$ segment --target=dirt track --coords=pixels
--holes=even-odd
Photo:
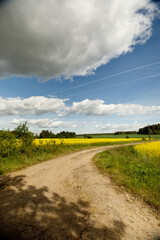
[[[160,239],[160,222],[152,211],[149,206],[124,191],[120,191],[118,187],[111,183],[109,179],[105,176],[101,175],[91,161],[94,155],[109,147],[98,147],[100,148],[86,150],[61,157],[29,167],[27,169],[10,174],[0,179],[0,239],[33,240],[64,240],[68,239],[97,240],[121,240],[150,239],[155,240]]]

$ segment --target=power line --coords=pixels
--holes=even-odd
[[[96,91],[102,90],[104,89],[113,87],[121,85],[128,83],[131,83],[139,81],[144,80],[155,77],[160,76],[160,72],[159,74],[149,76],[133,80],[121,82],[122,83],[111,84],[113,85],[106,86],[99,88],[94,89],[86,91],[83,91],[83,93],[85,93]],[[74,96],[82,94],[82,92],[79,92],[74,94],[68,95],[66,96],[68,97]]]
[[[97,82],[110,78],[121,75],[122,74],[130,72],[144,68],[155,65],[160,64],[160,62],[153,62],[155,63],[145,65],[138,67],[130,69],[117,73],[98,79],[94,80],[93,81],[78,85],[79,86],[75,86],[67,89],[62,90],[58,92],[52,93],[50,94],[54,95],[68,91],[79,88],[83,86],[89,85],[94,83]]]

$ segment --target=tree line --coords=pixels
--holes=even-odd
[[[63,131],[57,134],[55,134],[50,131],[46,130],[42,130],[40,134],[38,135],[34,135],[34,133],[30,132],[28,127],[27,126],[27,122],[24,123],[19,125],[12,131],[8,130],[0,130],[0,158],[3,157],[8,157],[13,155],[16,156],[21,156],[18,154],[23,154],[26,156],[28,156],[36,152],[49,152],[56,151],[58,148],[52,140],[46,144],[42,144],[39,146],[35,145],[33,140],[36,138],[75,138],[76,134],[73,132],[68,132]]]
[[[148,126],[146,126],[142,128],[141,127],[137,133],[138,134],[147,134],[145,135],[149,134],[149,130],[150,132],[150,134],[160,134],[160,123],[156,124],[155,124]]]
[[[137,132],[135,131],[117,131],[119,132],[115,132],[114,135],[118,135],[131,134],[137,134]]]
[[[74,132],[64,131],[58,132],[60,133],[55,134],[51,131],[46,130],[42,130],[38,137],[39,138],[74,138],[76,137],[76,133]]]
[[[7,138],[13,138],[13,137],[17,139],[23,138],[24,136],[28,136],[28,138],[61,138],[74,138],[76,137],[76,133],[74,132],[64,131],[58,132],[60,133],[55,134],[51,131],[47,130],[42,130],[39,134],[35,134],[29,131],[27,126],[27,122],[24,123],[19,125],[17,125],[19,126],[12,131],[8,130],[0,130],[0,139]]]

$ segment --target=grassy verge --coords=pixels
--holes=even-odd
[[[4,175],[4,174],[18,170],[20,170],[29,166],[39,163],[43,161],[49,160],[61,155],[74,152],[88,148],[85,146],[78,146],[60,145],[58,146],[51,146],[50,148],[48,147],[43,146],[37,147],[35,151],[33,150],[32,150],[26,154],[26,153],[17,153],[12,155],[8,157],[1,157],[0,160],[0,175]]]
[[[140,155],[136,152],[132,146],[122,147],[116,149],[112,149],[103,152],[94,157],[94,161],[98,168],[104,172],[107,172],[115,182],[124,187],[129,191],[141,196],[144,200],[160,210],[160,160],[158,159]]]
[[[94,147],[121,144],[125,144],[130,142],[132,142],[128,140],[127,142],[101,142],[86,144],[62,144],[58,145],[49,143],[44,145],[40,145],[36,146],[37,145],[31,145],[30,148],[27,148],[25,153],[23,153],[19,150],[15,149],[15,152],[14,152],[6,157],[0,157],[0,175],[3,175],[9,172],[11,172],[25,168],[28,166],[39,163],[43,161],[49,160],[61,155],[78,151]]]

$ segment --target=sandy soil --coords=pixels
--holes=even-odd
[[[29,167],[24,170],[18,171],[0,178],[0,239],[33,240],[64,240],[68,239],[97,240],[122,240],[149,239],[156,240],[160,239],[160,223],[155,214],[148,205],[129,194],[121,190],[111,182],[109,178],[100,174],[92,162],[93,156],[103,150],[110,147],[101,147],[90,149],[64,156]]]

